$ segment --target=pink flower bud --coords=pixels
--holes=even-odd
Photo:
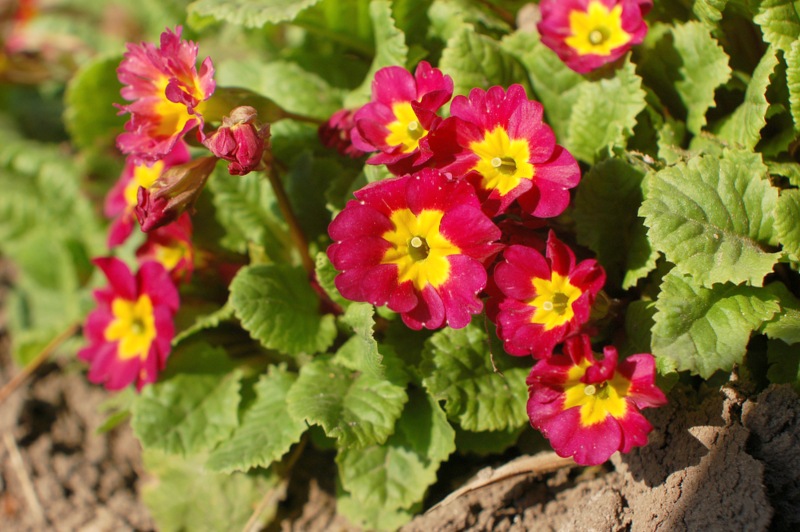
[[[258,168],[261,164],[264,151],[267,146],[270,133],[268,124],[262,126],[257,121],[257,112],[254,108],[247,106],[242,106],[234,109],[229,116],[223,118],[222,125],[216,132],[204,141],[204,145],[217,157],[229,161],[228,170],[231,175],[244,175]]]

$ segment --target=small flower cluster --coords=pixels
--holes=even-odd
[[[607,346],[601,359],[594,358],[588,333],[591,309],[605,282],[605,270],[593,259],[578,261],[573,251],[550,230],[545,243],[535,231],[564,212],[570,201],[570,191],[580,182],[580,169],[574,157],[557,143],[553,131],[544,121],[542,104],[528,98],[522,85],[477,89],[451,100],[448,119],[437,114],[453,95],[452,79],[423,61],[413,74],[397,66],[377,71],[372,87],[372,100],[358,110],[337,114],[320,135],[342,154],[371,153],[367,164],[384,164],[395,176],[362,187],[329,225],[328,257],[339,272],[334,283],[345,298],[387,307],[399,314],[406,325],[412,329],[466,326],[484,307],[509,355],[530,356],[537,362],[529,378],[529,418],[550,439],[556,451],[583,464],[602,463],[616,450],[628,451],[634,445],[643,445],[651,427],[637,409],[664,403],[663,395],[654,384],[655,369],[652,354],[635,355],[618,366],[616,349]],[[343,135],[331,135],[332,128],[350,126]]]
[[[172,320],[179,307],[178,285],[190,281],[195,266],[196,252],[192,243],[191,210],[218,160],[226,160],[231,175],[243,175],[262,167],[262,158],[268,144],[269,127],[258,123],[256,110],[246,105],[232,109],[213,133],[206,135],[207,112],[216,89],[213,63],[208,57],[197,67],[198,46],[181,38],[181,27],[167,29],[161,36],[160,47],[150,43],[130,44],[117,72],[122,85],[121,96],[131,103],[119,106],[120,112],[130,114],[124,132],[117,137],[117,146],[127,157],[123,172],[106,197],[105,215],[112,220],[107,245],[113,249],[127,241],[137,223],[146,234],[146,241],[135,251],[139,269],[134,274],[123,261],[115,258],[99,258],[94,261],[108,279],[109,287],[95,292],[97,306],[86,319],[85,334],[88,344],[78,356],[91,364],[89,379],[116,390],[135,382],[137,389],[155,380],[165,364],[174,332]],[[191,158],[189,133],[196,130],[197,144],[211,151],[211,156]]]

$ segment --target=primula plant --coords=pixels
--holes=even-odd
[[[129,422],[143,447],[146,469],[156,480],[143,495],[160,529],[241,529],[247,523],[265,526],[288,510],[287,487],[302,469],[325,460],[336,476],[337,513],[365,529],[395,529],[437,501],[426,497],[434,484],[476,457],[552,451],[581,465],[597,465],[649,443],[648,409],[664,406],[672,386],[721,385],[733,371],[755,389],[771,382],[798,384],[800,357],[800,163],[800,18],[794,2],[779,0],[542,0],[534,3],[494,0],[141,1],[123,8],[109,0],[84,7],[82,24],[67,23],[70,11],[22,3],[17,17],[2,27],[0,142],[0,250],[19,270],[7,310],[18,363],[29,365],[54,337],[88,379],[114,392],[104,430]],[[101,25],[114,7],[116,26]]]

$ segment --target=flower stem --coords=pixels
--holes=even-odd
[[[300,255],[301,261],[309,276],[314,274],[315,270],[315,264],[310,255],[309,250],[308,242],[299,224],[299,222],[292,208],[282,182],[274,168],[268,168],[266,173],[275,194],[281,212],[289,227],[290,236],[296,247]]]
[[[0,405],[9,396],[39,367],[44,363],[57,348],[76,333],[80,327],[80,323],[76,322],[71,324],[62,332],[47,344],[37,356],[32,360],[0,390]]]

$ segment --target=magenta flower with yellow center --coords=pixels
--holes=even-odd
[[[396,175],[405,174],[422,165],[430,159],[431,153],[427,146],[427,135],[442,120],[436,113],[452,96],[453,80],[423,60],[417,67],[414,75],[401,67],[386,67],[377,71],[373,80],[371,101],[360,108],[353,117],[354,126],[350,131],[350,140],[355,148],[365,153],[378,152],[366,162],[377,165],[384,164]]]
[[[340,273],[334,281],[342,296],[351,300],[383,305],[401,314],[403,321],[412,329],[428,328],[433,329],[446,325],[459,329],[469,323],[472,315],[481,312],[483,305],[477,294],[485,288],[487,279],[484,262],[498,252],[499,229],[483,214],[473,188],[465,182],[452,181],[436,170],[426,169],[418,173],[376,182],[355,192],[356,200],[350,201],[329,225],[329,233],[334,242],[326,251],[333,265]]]
[[[136,160],[132,155],[127,158],[123,171],[119,179],[106,196],[104,210],[106,217],[113,220],[109,231],[108,246],[113,247],[120,245],[128,238],[132,231],[136,222],[135,209],[137,205],[137,195],[139,187],[149,189],[166,169],[187,162],[190,158],[188,148],[183,141],[177,143],[173,149],[164,159],[150,163]]]
[[[166,269],[157,262],[150,261],[142,264],[135,276],[123,262],[115,258],[98,258],[94,262],[108,278],[109,286],[94,292],[97,307],[88,315],[83,334],[89,344],[78,352],[79,358],[90,363],[88,378],[91,382],[104,384],[108,390],[118,390],[132,383],[140,390],[145,384],[156,381],[159,372],[164,369],[174,334],[173,318],[179,306],[178,293]]]
[[[184,211],[178,219],[171,223],[160,227],[146,234],[148,239],[136,250],[136,258],[141,264],[151,260],[160,263],[169,273],[175,283],[189,282],[194,270],[195,251],[191,240],[192,234],[192,224],[190,215]]]
[[[451,117],[444,121],[432,134],[429,142],[436,166],[455,176],[464,176],[477,190],[485,212],[490,216],[502,215],[516,200],[525,213],[541,218],[550,218],[562,213],[571,200],[569,190],[577,185],[580,179],[580,170],[573,156],[557,143],[552,129],[543,122],[543,109],[540,103],[528,99],[523,86],[516,84],[505,90],[499,86],[492,87],[487,91],[477,88],[472,90],[468,97],[456,96],[451,103]]]
[[[579,335],[565,341],[564,353],[537,362],[527,380],[529,395],[527,409],[531,425],[547,437],[558,456],[571,457],[580,465],[595,465],[605,462],[615,451],[628,452],[635,446],[644,446],[652,426],[639,409],[662,406],[667,402],[665,395],[655,384],[655,360],[651,354],[634,354],[618,364],[617,348],[610,346],[604,348],[602,357],[598,358],[593,354],[589,336]]]
[[[494,269],[494,283],[499,291],[491,305],[500,309],[496,316],[497,333],[504,343],[504,349],[510,354],[517,356],[532,355],[537,358],[545,358],[551,355],[555,346],[566,338],[577,333],[588,320],[594,299],[605,283],[605,272],[595,259],[587,259],[577,264],[573,251],[559,240],[551,230],[547,243],[546,257],[534,248],[512,244],[503,251],[503,259]]]
[[[633,46],[642,42],[648,29],[643,17],[652,7],[652,0],[542,0],[540,4],[541,19],[537,26],[543,43],[555,51],[568,67],[580,73],[586,73],[616,60],[623,55]]]
[[[120,93],[130,104],[119,106],[121,113],[130,113],[130,118],[125,127],[126,131],[118,136],[117,144],[122,152],[150,162],[161,159],[171,152],[175,144],[191,129],[198,127],[202,136],[204,102],[210,98],[215,89],[214,68],[210,58],[204,60],[199,71],[196,66],[198,49],[195,43],[180,39],[182,30],[179,25],[174,32],[168,29],[161,36],[160,48],[150,43],[128,44],[126,53],[117,71],[120,82],[124,85]]]

